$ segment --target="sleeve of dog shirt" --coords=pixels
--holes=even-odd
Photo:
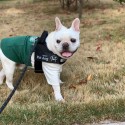
[[[62,67],[62,66],[58,64],[54,64],[50,63],[42,62],[43,71],[47,80],[48,84],[53,85],[59,85],[60,83],[60,74]]]

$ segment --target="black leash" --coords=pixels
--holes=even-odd
[[[0,109],[0,115],[2,112],[5,108],[14,94],[18,87],[22,79],[23,78],[28,67],[28,63],[27,64],[24,68],[18,80],[17,80],[13,90],[11,92],[3,104]],[[32,47],[30,55],[27,62],[28,62],[31,60],[31,56],[34,51],[36,46],[39,41],[40,40],[42,39],[37,39],[35,42],[34,46]],[[43,36],[45,36],[47,32],[48,31],[44,31],[42,35]],[[41,37],[40,36],[40,38],[41,38]]]
[[[12,91],[9,95],[8,97],[3,104],[0,109],[0,115],[5,108],[14,94],[22,79],[23,78],[28,66],[26,65],[23,70],[19,78],[16,82],[16,85],[15,85],[13,90]]]

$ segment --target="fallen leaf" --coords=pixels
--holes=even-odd
[[[96,51],[101,51],[101,46],[98,46],[96,49]]]
[[[102,48],[103,41],[98,41],[96,45],[97,46],[96,51],[101,51],[101,46]]]
[[[91,74],[89,75],[84,79],[80,80],[77,84],[71,84],[69,87],[69,89],[76,89],[80,89],[81,87],[81,85],[86,84],[88,83],[86,82],[92,80],[92,75]],[[80,88],[79,88],[79,87],[80,87]]]
[[[92,79],[92,75],[91,74],[87,76],[87,81],[93,80]]]
[[[80,89],[82,84],[87,84],[87,80],[81,80],[76,84],[71,84],[69,87],[69,89],[79,89],[80,86]]]
[[[13,36],[11,33],[9,36]]]
[[[89,56],[91,57],[87,57],[87,59],[92,60],[97,60],[99,58],[95,57]]]
[[[69,86],[69,89],[76,89],[76,86],[72,84]]]
[[[80,80],[78,84],[80,85],[85,84],[87,84],[87,80],[85,79],[81,80]]]

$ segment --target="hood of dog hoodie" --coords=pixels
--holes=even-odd
[[[29,58],[32,47],[34,45],[35,41],[35,38],[36,40],[37,36],[17,36],[15,37],[5,38],[1,40],[1,49],[4,55],[11,60],[17,63],[21,64],[25,64],[29,66],[31,66],[31,60],[28,60],[28,58]]]

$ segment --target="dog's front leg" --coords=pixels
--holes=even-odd
[[[60,85],[52,85],[54,92],[55,99],[58,101],[64,101],[64,100],[61,94]]]
[[[60,73],[62,66],[62,65],[50,63],[43,62],[42,65],[43,70],[48,83],[48,84],[52,85],[54,92],[55,99],[58,101],[64,101],[64,100],[61,94],[60,85]]]

